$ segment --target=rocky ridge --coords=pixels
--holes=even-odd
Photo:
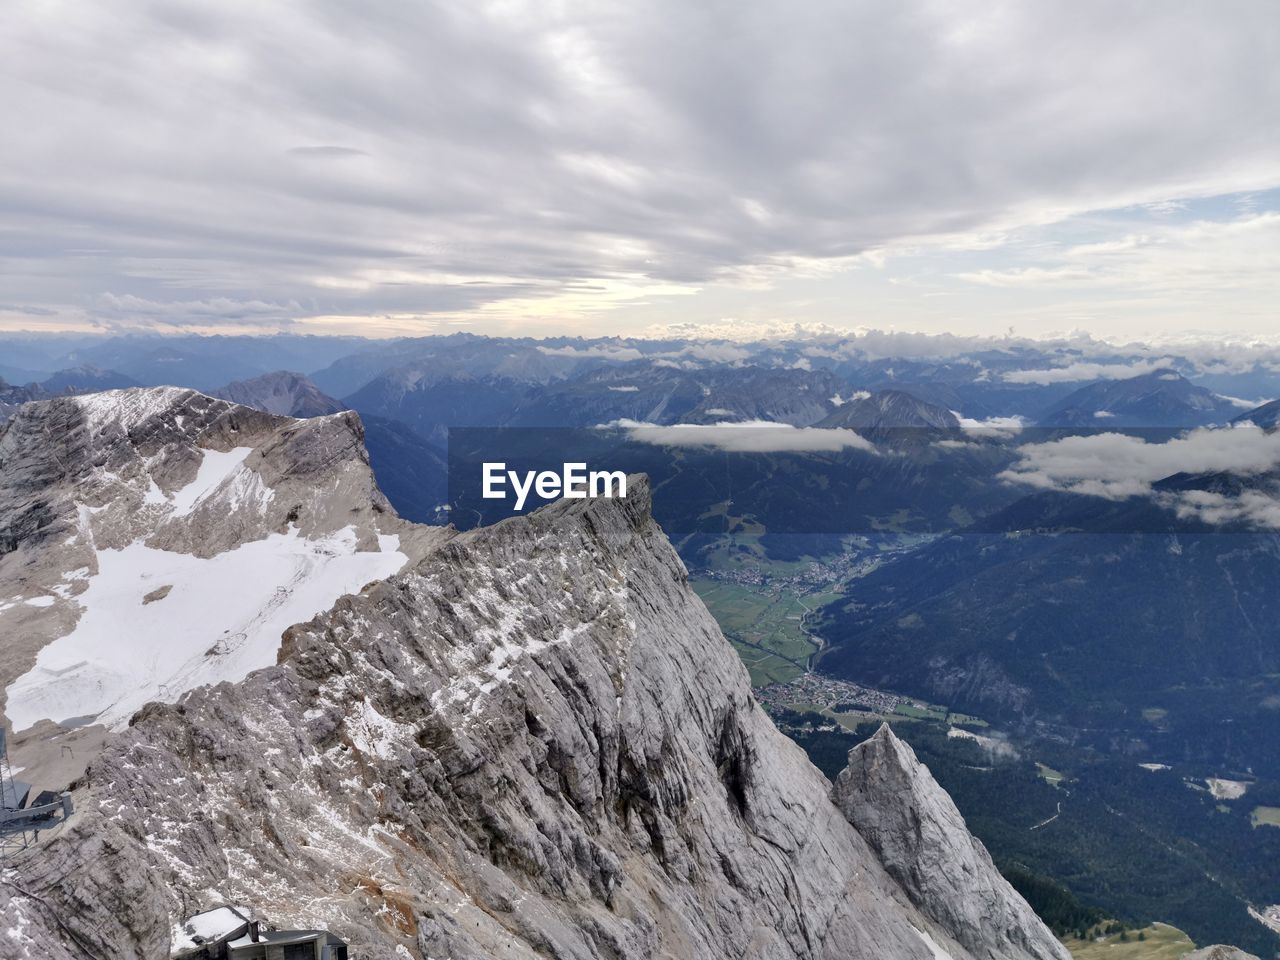
[[[288,631],[277,664],[237,682],[195,689],[175,704],[151,704],[108,743],[81,785],[77,820],[5,873],[0,902],[12,923],[0,935],[6,957],[164,956],[173,921],[216,902],[248,902],[277,923],[333,928],[363,957],[536,958],[875,958],[883,960],[1066,958],[1064,950],[1011,890],[991,877],[942,793],[887,730],[855,758],[832,802],[831,786],[756,705],[745,669],[689,586],[683,565],[651,516],[647,486],[635,477],[626,500],[560,502],[528,516],[464,534],[440,533],[412,568],[338,601],[330,611]],[[910,827],[885,810],[876,830],[854,828],[877,794],[894,806],[898,784],[910,785]],[[877,850],[906,850],[915,863],[943,868],[947,883],[926,883]],[[895,823],[943,844],[935,851],[906,836],[891,844],[885,833]],[[987,914],[1001,919],[995,929],[968,927],[966,919]],[[978,892],[955,880],[970,868],[979,872]],[[886,787],[850,785],[857,777],[883,778]]]
[[[435,534],[397,519],[374,483],[354,413],[304,421],[275,417],[181,388],[123,390],[27,403],[0,431],[0,627],[10,639],[0,671],[0,703],[17,732],[39,719],[122,724],[146,698],[174,699],[191,686],[221,678],[235,678],[274,661],[282,629],[330,606],[339,595],[398,569]]]

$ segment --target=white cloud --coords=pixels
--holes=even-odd
[[[563,346],[557,347],[537,346],[538,351],[546,355],[587,359],[596,358],[624,362],[642,359],[645,355],[639,350],[632,347],[622,347],[603,344],[586,347]]]
[[[735,316],[750,326],[814,318],[850,326],[877,314],[846,295],[819,317],[806,288],[853,270],[879,275],[904,250],[930,247],[989,260],[950,261],[938,276],[966,275],[986,296],[1029,296],[1044,288],[1080,313],[1068,292],[1095,284],[1191,304],[1207,326],[1221,316],[1214,299],[1235,288],[1274,305],[1275,226],[1248,204],[1230,212],[1241,223],[1180,225],[1193,199],[1276,187],[1280,130],[1270,86],[1280,25],[1269,0],[1169,5],[999,1],[964,7],[921,0],[877,4],[757,2],[729,5],[676,2],[410,4],[371,11],[356,5],[230,0],[214,4],[13,4],[0,35],[0,84],[21,94],[0,100],[7,156],[0,179],[6,301],[95,321],[104,290],[157,302],[173,299],[290,304],[285,320],[352,317],[413,326],[447,315],[509,328],[670,322],[670,297],[685,293],[680,320]],[[1020,230],[1144,203],[1161,212],[1154,227],[1112,229],[1135,240],[1021,262],[1003,252]],[[896,298],[882,303],[919,318],[924,297]],[[751,294],[690,305],[712,286]],[[941,330],[962,311],[943,307]],[[1110,328],[1112,303],[1095,325]]]
[[[1019,434],[1026,425],[1024,419],[1020,416],[999,416],[982,419],[977,419],[965,417],[957,411],[951,411],[959,421],[962,429],[967,433],[977,436],[990,437],[1010,437]]]
[[[1034,267],[1013,268],[998,270],[990,269],[956,274],[957,278],[972,283],[995,287],[1043,287],[1049,284],[1086,280],[1089,276],[1088,271],[1079,267],[1063,266],[1050,268]]]
[[[1201,428],[1159,444],[1141,438],[1117,433],[1069,437],[1049,442],[1023,445],[1019,450],[1021,460],[1000,475],[1001,479],[1041,489],[1065,491],[1114,499],[1151,495],[1154,482],[1181,472],[1196,474],[1222,471],[1253,476],[1280,466],[1280,432],[1268,433],[1249,424],[1233,428]]]
[[[665,426],[631,420],[621,419],[602,425],[600,429],[617,428],[625,430],[631,440],[658,446],[677,447],[711,447],[731,452],[773,453],[790,452],[834,452],[847,449],[856,449],[871,453],[877,453],[874,444],[849,429],[800,428],[791,425],[765,421],[723,422],[711,425],[680,424]]]
[[[1274,489],[1270,495],[1262,491],[1244,491],[1238,496],[1231,497],[1206,491],[1189,491],[1165,500],[1181,518],[1199,520],[1215,525],[1243,523],[1253,526],[1280,530],[1280,489]]]
[[[1088,381],[1103,379],[1126,379],[1151,373],[1174,364],[1174,360],[1168,356],[1157,359],[1132,361],[1125,363],[1106,363],[1082,361],[1075,362],[1059,367],[1010,371],[1004,374],[1002,378],[1005,382],[1044,385],[1058,383]]]

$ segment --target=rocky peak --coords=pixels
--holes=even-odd
[[[218,390],[214,395],[230,401],[274,414],[302,418],[325,416],[342,411],[344,407],[340,402],[324,393],[304,375],[287,371],[276,371],[252,379],[233,382]]]
[[[891,823],[912,834],[898,807],[943,809],[945,796],[884,737],[856,757],[848,777],[889,806],[875,830],[865,830],[830,798],[831,785],[759,709],[741,662],[689,585],[684,567],[650,514],[648,485],[633,477],[626,500],[563,501],[526,516],[439,540],[418,563],[289,631],[278,664],[233,683],[195,689],[175,705],[151,705],[112,741],[88,773],[77,821],[12,872],[10,953],[60,959],[75,951],[33,953],[30,944],[75,942],[96,955],[163,956],[174,921],[215,903],[247,903],[280,924],[329,927],[368,958],[768,958],[772,960],[949,960],[1060,958],[1052,937],[1011,890],[979,881],[970,904],[950,885],[935,888],[948,904],[933,908],[917,878],[887,870],[870,838],[887,851],[907,850],[951,879],[978,864],[962,822],[926,813],[924,837],[888,838]],[[985,936],[966,922],[979,913],[1002,921]],[[935,836],[948,825],[963,836]],[[883,789],[864,782],[883,774]]]
[[[1033,912],[997,870],[984,846],[969,832],[955,804],[913,752],[885,723],[875,735],[850,750],[847,767],[838,777],[832,795],[835,803],[875,850],[885,868],[923,912],[950,931],[975,954],[999,957],[1024,954],[1045,960],[1069,960],[1069,954],[1053,937],[1047,937]]]

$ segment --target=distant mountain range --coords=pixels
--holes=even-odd
[[[1098,381],[1076,390],[1051,407],[1038,418],[1038,425],[1052,427],[1131,428],[1190,427],[1225,423],[1240,413],[1239,406],[1191,382],[1173,369],[1164,369],[1128,379]]]
[[[8,418],[24,403],[60,395],[82,394],[129,387],[139,385],[130,378],[111,370],[105,370],[88,364],[61,370],[38,383],[32,381],[24,386],[13,385],[0,378],[0,422]]]

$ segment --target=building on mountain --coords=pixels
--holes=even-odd
[[[344,942],[329,932],[320,930],[268,930],[248,907],[224,905],[198,914],[175,926],[171,936],[170,960],[348,960],[347,947]]]

